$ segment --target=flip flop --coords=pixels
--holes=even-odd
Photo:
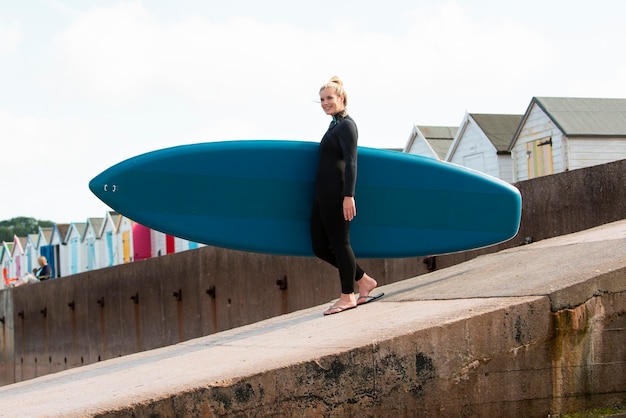
[[[344,307],[340,306],[332,306],[326,311],[324,313],[325,316],[331,315],[343,312],[347,310],[353,309],[357,307],[356,305],[354,306],[348,306]]]
[[[357,300],[357,305],[363,305],[374,301],[384,296],[384,293],[381,293],[375,296],[359,296]],[[359,299],[360,301],[361,299],[365,299],[365,301],[359,303]]]

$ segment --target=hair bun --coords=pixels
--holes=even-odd
[[[340,86],[343,86],[343,83],[341,79],[337,76],[332,76],[328,83],[335,83]]]

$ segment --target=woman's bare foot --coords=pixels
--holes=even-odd
[[[375,296],[370,296],[370,294],[377,286],[377,282],[371,277],[365,273],[361,279],[357,282],[359,287],[359,296],[357,299],[357,305],[361,305],[372,301],[377,299],[383,295],[382,294]]]
[[[364,273],[363,277],[357,282],[359,290],[359,296],[368,297],[372,290],[374,290],[377,286],[377,282],[371,277],[365,273]]]
[[[340,298],[330,308],[324,312],[324,315],[329,315],[339,313],[346,310],[354,308],[357,306],[355,294],[353,293],[349,294],[341,294]]]

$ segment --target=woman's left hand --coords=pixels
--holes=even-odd
[[[352,221],[352,220],[356,215],[356,206],[354,197],[350,196],[345,196],[343,202],[343,209],[344,219],[347,221]]]

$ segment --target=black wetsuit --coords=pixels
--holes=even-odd
[[[313,250],[317,257],[338,268],[341,281],[342,294],[354,293],[354,280],[358,280],[363,277],[364,272],[356,262],[350,243],[349,231],[351,222],[344,220],[343,209],[343,200],[345,196],[354,196],[356,180],[357,154],[357,144],[358,134],[355,121],[343,111],[334,116],[330,126],[320,142],[319,161],[316,178],[315,196],[311,219],[311,235]]]

